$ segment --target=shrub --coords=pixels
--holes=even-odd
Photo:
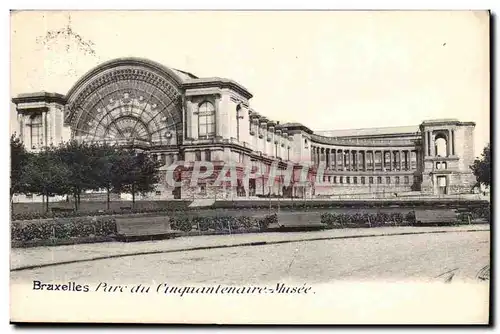
[[[414,224],[416,222],[416,218],[415,213],[414,211],[410,211],[410,212],[406,214],[404,219],[405,219],[406,222],[410,224]]]
[[[272,215],[267,215],[263,218],[259,220],[259,225],[261,229],[267,229],[271,223],[272,224],[278,223],[278,218],[277,214],[270,214]]]
[[[171,228],[176,230],[180,230],[184,232],[188,232],[192,230],[192,222],[188,217],[184,216],[180,217],[170,218],[171,226]]]
[[[406,221],[409,225],[415,221],[415,216],[414,212],[410,212],[404,216],[402,213],[394,213],[388,214],[383,212],[379,212],[375,214],[371,213],[362,213],[348,214],[340,213],[338,214],[326,212],[321,215],[321,223],[326,224],[328,228],[364,227],[378,227],[383,225],[396,223],[399,225],[404,225]]]
[[[113,236],[117,233],[116,221],[112,218],[107,218],[87,217],[85,218],[71,219],[64,221],[59,221],[55,220],[25,223],[11,223],[11,240],[16,241],[46,240],[51,239],[66,239],[79,237],[106,236]]]
[[[248,229],[252,228],[255,224],[255,222],[251,217],[245,216],[239,216],[238,219],[240,226],[244,228],[244,229]]]

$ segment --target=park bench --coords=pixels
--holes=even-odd
[[[53,213],[60,212],[72,212],[75,210],[72,208],[68,208],[56,207],[52,207],[51,210]]]
[[[278,223],[269,225],[268,231],[288,232],[299,231],[308,231],[321,230],[327,227],[321,221],[321,212],[277,212],[278,218]]]
[[[118,240],[129,241],[152,240],[170,238],[178,235],[178,232],[172,230],[170,224],[170,218],[166,216],[146,217],[123,217],[117,216],[116,218]]]
[[[415,213],[415,219],[416,225],[446,225],[455,224],[457,221],[457,212],[453,209],[442,209],[438,210],[417,210]]]

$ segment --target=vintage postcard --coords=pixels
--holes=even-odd
[[[10,322],[205,324],[490,324],[490,173],[490,13],[486,11],[11,11],[10,208]]]

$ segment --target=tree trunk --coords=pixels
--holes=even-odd
[[[109,212],[110,206],[110,190],[108,186],[107,191],[107,209]]]
[[[13,197],[12,195],[10,200],[11,210],[11,218],[14,214],[14,206]]]
[[[136,185],[132,184],[132,208],[135,208],[135,186]]]
[[[45,201],[46,207],[46,212],[49,212],[49,196],[50,195],[46,194],[46,203]]]
[[[75,211],[78,211],[78,206],[77,197],[76,193],[73,194],[74,202]]]

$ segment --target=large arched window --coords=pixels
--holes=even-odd
[[[435,152],[436,156],[439,156],[444,157],[448,156],[448,144],[446,136],[443,134],[439,133],[435,138]]]
[[[199,138],[211,138],[215,136],[215,109],[212,103],[208,102],[204,102],[199,106],[198,115],[198,122],[199,122],[198,126],[199,132],[198,134]]]

